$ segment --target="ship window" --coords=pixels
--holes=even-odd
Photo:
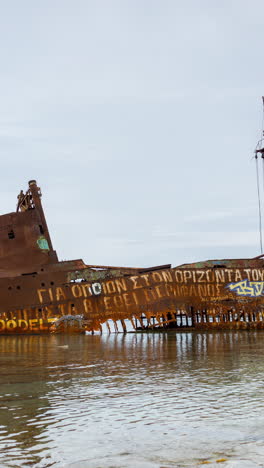
[[[8,233],[8,238],[10,239],[14,239],[15,237],[14,231],[12,230],[11,229]]]
[[[44,230],[42,225],[39,225],[39,229],[41,234],[44,234]]]
[[[54,285],[54,282],[52,281],[51,280],[50,285]]]
[[[29,273],[22,273],[21,276],[24,276],[35,275],[38,273],[36,272],[31,272]]]
[[[41,283],[41,286],[44,287],[45,285],[45,283]]]
[[[12,290],[12,287],[10,286],[9,285],[8,290]]]
[[[20,286],[17,286],[17,289],[20,290]]]

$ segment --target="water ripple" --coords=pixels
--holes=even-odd
[[[234,467],[260,467],[264,456],[263,411],[264,401],[263,372],[263,332],[179,333],[164,333],[69,337],[62,336],[40,337],[2,337],[0,343],[1,386],[0,391],[0,466],[7,467],[109,467],[194,467],[209,461],[212,466],[219,466]],[[67,345],[67,349],[59,347]]]

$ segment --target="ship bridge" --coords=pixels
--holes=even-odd
[[[17,211],[0,216],[0,272],[17,271],[26,272],[42,265],[53,263],[58,263],[58,258],[56,252],[53,248],[41,201],[41,192],[35,180],[30,180],[28,189],[25,194],[22,190],[18,196]]]

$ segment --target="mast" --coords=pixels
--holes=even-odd
[[[255,151],[256,170],[257,184],[258,200],[259,222],[259,229],[260,245],[260,249],[262,255],[263,253],[262,230],[262,218],[261,201],[260,196],[259,177],[258,158],[259,154],[262,160],[262,168],[263,172],[262,176],[263,180],[263,192],[264,190],[264,96],[262,96],[263,109],[262,118],[262,124],[261,135],[260,139],[257,144]]]
[[[41,201],[41,195],[42,197],[41,191],[37,184],[36,180],[31,180],[27,183],[29,184],[29,189],[31,193],[34,206],[34,208],[38,211],[41,221],[40,229],[45,237],[48,243],[51,252],[52,251],[53,251],[52,241],[51,240],[46,220]]]
[[[17,198],[18,198],[16,213],[10,213],[0,216],[0,228],[1,232],[0,245],[0,270],[15,269],[24,271],[28,268],[34,268],[38,265],[43,265],[49,263],[57,263],[58,259],[57,254],[53,247],[49,231],[41,201],[41,191],[37,184],[36,180],[30,180],[28,183],[28,188],[25,193],[21,190]]]

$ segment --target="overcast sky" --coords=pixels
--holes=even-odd
[[[28,180],[35,177],[42,189],[44,206],[54,245],[61,259],[83,258],[87,264],[146,266],[168,263],[177,264],[211,258],[253,257],[259,254],[257,195],[253,152],[261,131],[262,109],[261,97],[264,93],[263,37],[264,15],[264,0],[51,0],[0,0],[0,87],[1,215],[15,210],[17,195],[21,188],[26,189]]]

